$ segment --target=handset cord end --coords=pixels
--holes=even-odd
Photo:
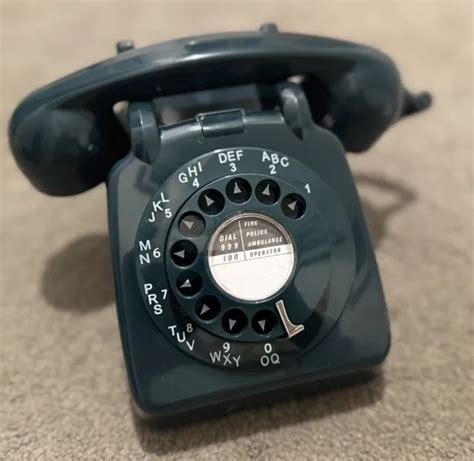
[[[423,111],[431,107],[433,100],[431,93],[427,91],[420,92],[416,94],[414,94],[408,91],[405,91],[405,100],[403,109],[402,116],[406,116],[418,113]]]

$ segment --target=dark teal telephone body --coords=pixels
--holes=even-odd
[[[106,180],[108,193],[109,225],[119,322],[132,395],[141,412],[167,422],[219,411],[228,411],[314,387],[317,381],[366,370],[382,362],[389,350],[390,332],[386,306],[374,254],[345,152],[365,152],[391,124],[403,116],[425,109],[431,102],[428,94],[413,95],[405,90],[390,58],[371,48],[331,39],[278,32],[271,24],[256,33],[234,33],[183,39],[135,50],[130,42],[119,42],[118,56],[66,77],[31,94],[18,106],[10,122],[10,144],[19,166],[39,190],[54,195],[74,195]],[[112,108],[121,101],[129,103],[125,121]]]

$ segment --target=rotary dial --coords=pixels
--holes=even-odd
[[[297,356],[321,340],[339,317],[351,286],[337,286],[349,277],[338,277],[338,273],[354,271],[354,248],[349,225],[339,202],[316,174],[288,156],[255,148],[247,148],[213,152],[198,158],[171,176],[157,192],[145,211],[138,229],[135,255],[138,279],[145,304],[155,324],[177,347],[213,365],[231,367],[258,367],[279,366],[288,358]]]

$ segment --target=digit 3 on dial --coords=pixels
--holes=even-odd
[[[239,367],[265,366],[266,360],[261,358],[270,347],[281,362],[302,353],[321,340],[336,320],[343,306],[336,298],[348,292],[348,287],[338,286],[345,277],[338,277],[338,271],[351,269],[353,245],[345,218],[336,199],[314,172],[306,170],[295,160],[285,156],[285,166],[280,168],[278,176],[270,175],[265,159],[268,153],[260,148],[240,149],[237,174],[229,174],[236,167],[223,164],[219,159],[219,151],[204,155],[169,178],[146,209],[138,230],[136,246],[136,264],[143,298],[156,325],[175,345],[195,357],[218,366],[231,366],[216,359],[216,352],[231,349]],[[145,246],[162,249],[163,256],[143,261]],[[170,223],[169,212],[157,212],[157,202],[164,199],[173,216]],[[183,172],[197,171],[196,181],[182,182]],[[348,265],[333,264],[334,258],[346,258]],[[158,295],[169,291],[169,298],[160,300]]]

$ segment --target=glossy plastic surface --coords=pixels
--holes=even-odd
[[[291,391],[292,387],[316,382],[321,379],[362,370],[380,363],[389,351],[390,335],[386,307],[377,267],[357,195],[341,144],[331,133],[318,127],[306,125],[304,137],[300,138],[292,131],[278,112],[243,115],[244,132],[217,137],[204,137],[197,121],[162,129],[160,148],[151,164],[138,160],[132,153],[117,164],[111,173],[108,182],[109,224],[111,237],[120,328],[132,393],[137,406],[145,413],[156,416],[165,422],[171,417],[185,420],[207,408],[219,406],[222,413],[244,406],[249,402],[266,401],[266,396]],[[136,275],[136,238],[140,220],[148,205],[163,183],[181,170],[184,165],[209,152],[236,148],[240,146],[250,146],[288,154],[317,175],[338,198],[349,225],[355,247],[355,272],[346,280],[350,285],[350,292],[338,320],[320,343],[280,364],[267,363],[259,368],[243,368],[215,367],[193,358],[178,347],[178,340],[166,337],[152,322],[141,294]],[[262,356],[270,350],[264,343],[260,343]],[[212,175],[212,164],[206,172]]]
[[[37,188],[52,195],[70,195],[86,190],[104,180],[111,166],[128,152],[129,144],[126,135],[114,116],[113,105],[119,101],[142,101],[168,95],[250,83],[272,85],[293,76],[305,76],[304,84],[315,122],[325,126],[339,138],[347,151],[364,152],[394,122],[404,114],[423,109],[430,102],[426,97],[414,98],[403,88],[396,67],[387,56],[371,48],[337,40],[311,36],[278,32],[272,27],[253,33],[231,33],[187,38],[123,52],[117,56],[77,72],[32,93],[19,105],[12,116],[9,129],[10,145],[19,166]]]

